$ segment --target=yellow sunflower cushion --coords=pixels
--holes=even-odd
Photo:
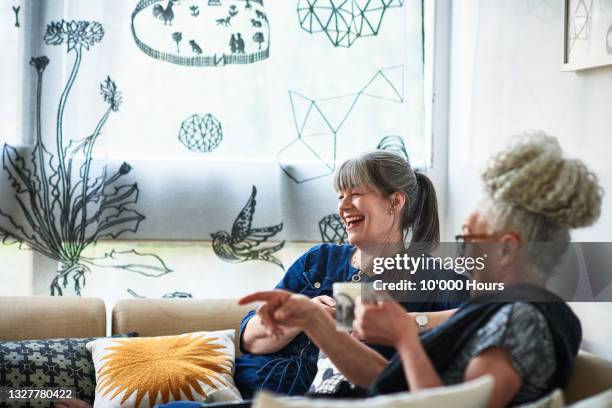
[[[86,347],[91,352],[96,373],[95,408],[116,407],[129,408],[152,407],[157,404],[180,400],[188,400],[205,402],[242,400],[233,380],[235,350],[233,339],[235,334],[234,330],[211,332],[198,332],[172,336],[129,338],[104,338],[87,343]]]

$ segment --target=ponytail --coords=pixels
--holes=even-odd
[[[412,235],[411,244],[418,243],[424,243],[433,249],[439,244],[440,238],[440,227],[436,192],[432,182],[425,174],[419,172],[415,172],[419,191],[414,213],[414,218],[411,224],[412,230]]]

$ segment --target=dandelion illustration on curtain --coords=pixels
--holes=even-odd
[[[145,216],[130,207],[138,201],[139,190],[136,183],[119,184],[119,180],[131,171],[131,166],[125,162],[113,173],[104,167],[99,176],[94,177],[93,154],[94,145],[111,114],[120,110],[121,95],[114,81],[108,76],[100,85],[100,92],[107,106],[91,135],[79,140],[68,140],[64,133],[64,116],[66,104],[80,67],[84,53],[102,40],[105,31],[99,22],[63,21],[48,24],[44,38],[46,45],[66,45],[68,53],[74,53],[73,65],[59,101],[56,120],[56,149],[53,155],[43,141],[41,119],[42,84],[44,73],[51,60],[45,56],[33,57],[29,63],[35,68],[37,77],[36,112],[36,140],[29,158],[10,145],[3,146],[3,167],[15,193],[14,197],[20,212],[18,217],[0,208],[0,234],[4,234],[4,242],[16,242],[59,262],[58,271],[50,286],[51,295],[62,295],[68,284],[69,275],[73,278],[75,294],[80,295],[85,283],[85,275],[93,265],[123,269],[149,276],[160,276],[171,272],[159,257],[151,254],[142,254],[133,250],[120,252],[112,251],[100,258],[87,258],[81,255],[86,248],[104,237],[113,239],[126,232],[136,232]]]

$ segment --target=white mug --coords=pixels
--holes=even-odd
[[[362,287],[361,283],[349,282],[339,282],[333,284],[333,295],[336,305],[336,329],[339,331],[352,331],[356,303],[359,298],[360,300],[362,293]]]

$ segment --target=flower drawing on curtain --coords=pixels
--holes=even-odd
[[[334,47],[351,47],[356,40],[362,37],[369,37],[378,35],[387,9],[395,7],[402,7],[404,0],[298,0],[297,11],[299,22],[302,29],[309,33],[323,32],[327,37]]]
[[[235,64],[251,64],[268,58],[270,51],[270,27],[264,7],[263,0],[235,0],[213,1],[197,4],[183,4],[175,0],[139,0],[131,16],[131,26],[132,36],[138,48],[150,57],[177,65],[205,67]],[[180,52],[179,45],[182,38],[187,39],[191,49]]]
[[[170,292],[163,295],[162,298],[193,298],[193,294],[186,292],[176,291],[174,292]],[[128,287],[127,292],[128,294],[135,298],[144,299],[148,298],[147,297],[139,294],[133,290],[129,288]]]
[[[12,6],[12,9],[14,13],[15,19],[15,21],[14,26],[18,28],[20,27],[19,16],[20,8],[22,7],[18,6]]]
[[[235,263],[239,263],[248,261],[259,260],[273,263],[284,269],[283,263],[272,254],[283,248],[285,241],[272,246],[262,247],[261,244],[281,231],[283,227],[283,223],[268,227],[258,228],[252,228],[252,223],[256,207],[256,199],[257,189],[253,185],[251,195],[248,201],[235,220],[232,229],[231,234],[225,231],[221,231],[211,234],[213,241],[213,250],[218,257],[226,262]]]
[[[84,250],[102,238],[115,238],[126,232],[136,232],[145,216],[131,207],[138,201],[139,190],[136,183],[120,183],[121,179],[131,171],[131,166],[124,162],[115,172],[109,172],[106,166],[99,172],[94,169],[93,152],[95,144],[111,114],[119,110],[122,100],[115,82],[108,76],[100,85],[100,92],[107,106],[91,134],[81,139],[68,139],[64,132],[65,107],[79,71],[84,52],[102,40],[104,33],[102,25],[96,22],[64,20],[48,24],[44,39],[47,45],[66,45],[68,53],[74,54],[74,61],[58,104],[55,134],[56,147],[53,153],[44,143],[41,121],[42,84],[44,73],[51,60],[45,56],[33,57],[29,63],[36,71],[37,78],[35,143],[30,154],[23,154],[15,147],[5,144],[3,148],[3,167],[12,186],[18,211],[13,212],[0,209],[0,234],[4,235],[4,242],[17,242],[58,262],[58,271],[50,285],[51,295],[62,295],[68,284],[68,278],[72,276],[75,294],[80,295],[85,283],[85,274],[94,266],[119,268],[149,276],[159,276],[171,272],[159,257],[134,251],[112,251],[99,258],[88,258],[82,255]]]

